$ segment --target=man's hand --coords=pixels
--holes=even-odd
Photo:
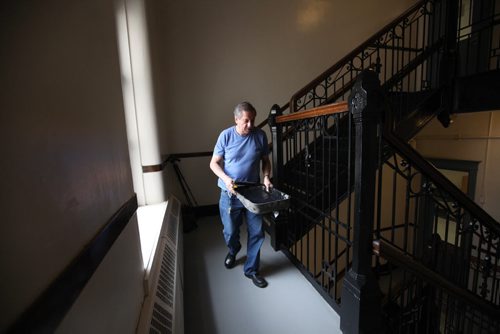
[[[273,186],[270,180],[270,179],[269,175],[264,175],[264,178],[263,183],[265,187],[267,192],[269,192],[272,188]]]
[[[214,155],[211,160],[210,163],[210,167],[214,174],[220,178],[224,183],[226,187],[227,191],[228,191],[233,194],[235,194],[235,192],[233,188],[234,186],[234,180],[224,173],[223,167],[223,158],[222,156]]]
[[[235,194],[234,187],[234,180],[230,178],[225,178],[224,181],[226,188],[230,193]]]
[[[270,180],[271,167],[271,163],[268,156],[266,155],[262,157],[262,172],[264,176],[263,185],[264,183],[267,192],[271,191],[271,189],[273,186]]]

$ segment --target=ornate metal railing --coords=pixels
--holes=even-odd
[[[283,249],[331,305],[341,313],[341,327],[351,333],[362,327],[373,332],[382,330],[380,307],[396,321],[388,326],[398,332],[420,333],[422,328],[445,332],[486,332],[497,326],[490,315],[497,311],[500,301],[500,263],[497,254],[499,235],[498,223],[457,189],[405,143],[418,129],[412,117],[429,111],[428,120],[440,112],[438,118],[446,126],[446,117],[439,117],[451,111],[454,76],[499,68],[498,9],[488,8],[494,15],[472,14],[469,20],[461,19],[467,11],[464,1],[435,1],[420,2],[295,94],[285,107],[273,106],[269,122],[273,133],[273,172],[276,185],[292,195],[292,209],[277,220],[281,223],[274,224],[273,247]],[[453,290],[414,274],[414,269],[366,254],[366,245],[374,238],[389,243],[403,255],[422,266],[460,291],[460,296],[453,295]],[[383,117],[370,119],[369,113],[357,119],[344,110],[333,114],[309,114],[306,119],[301,118],[322,105],[346,100],[349,95],[351,112],[363,109],[391,111]],[[375,71],[380,81],[377,89],[372,78],[367,91],[359,88],[353,92],[357,80],[367,69]],[[482,302],[458,310],[460,303],[471,298]],[[474,39],[487,46],[480,52],[471,46]],[[473,54],[476,60],[464,69],[464,59]],[[458,32],[467,24],[471,27],[467,36]],[[481,12],[477,1],[468,12]],[[383,136],[378,124],[382,118],[386,128]],[[481,313],[485,304],[491,312]],[[376,147],[364,145],[378,141]],[[373,152],[378,152],[378,160],[372,157]],[[375,212],[370,212],[373,203]]]
[[[289,103],[289,113],[294,112],[341,100],[346,100],[358,74],[365,69],[371,68],[378,72],[380,80],[387,90],[396,93],[423,91],[436,88],[437,80],[436,75],[440,72],[438,58],[438,51],[442,45],[444,33],[437,22],[442,21],[445,14],[440,2],[428,1],[421,1],[369,39],[333,66],[325,71],[310,83],[293,95]],[[400,93],[400,98],[404,97]]]
[[[458,309],[463,297],[454,295],[426,277],[416,277],[412,272],[412,268],[398,267],[365,252],[372,239],[381,240],[461,291],[463,295],[474,298],[495,311],[500,308],[500,256],[498,249],[500,230],[499,224],[393,132],[392,114],[374,72],[370,71],[358,78],[348,103],[340,103],[283,116],[277,107],[270,117],[274,143],[284,143],[273,147],[273,171],[277,186],[292,195],[293,204],[283,224],[275,224],[280,231],[276,236],[280,241],[276,243],[298,266],[330,304],[341,313],[341,327],[349,332],[361,324],[356,322],[373,322],[374,329],[383,330],[382,314],[378,314],[381,303],[388,318],[395,321],[384,324],[399,332],[419,333],[422,329],[437,326],[443,331],[459,332],[464,329],[469,332],[489,330],[498,324],[477,305]],[[424,318],[423,313],[432,314],[432,318]],[[336,109],[335,113],[329,112],[330,108]],[[279,165],[291,168],[280,169]]]
[[[415,261],[451,284],[463,290],[463,294],[474,296],[483,302],[500,316],[500,255],[498,251],[500,239],[500,225],[484,211],[407,144],[390,132],[385,132],[381,143],[393,148],[389,159],[380,154],[381,167],[378,171],[377,184],[375,238],[384,241],[397,249],[404,255]],[[461,304],[464,298],[438,288],[435,282],[416,277],[408,268],[400,264],[387,270],[389,264],[377,261],[376,272],[385,273],[381,280],[387,304],[401,314],[406,312],[406,318],[399,319],[395,326],[410,333],[419,333],[418,328],[410,324],[425,307],[431,307],[432,319],[426,319],[439,326],[441,332],[490,333],[492,325],[498,331],[500,325],[494,317],[485,313],[476,305],[470,305],[466,307]]]
[[[293,95],[288,105],[282,108],[282,113],[299,111],[342,100],[346,100],[357,76],[362,71],[370,68],[376,71],[385,90],[399,95],[400,103],[414,103],[418,101],[404,101],[405,93],[430,91],[440,88],[445,83],[445,77],[478,73],[483,71],[500,69],[500,6],[493,1],[474,1],[470,0],[448,1],[427,0],[419,2],[387,26]],[[408,110],[407,105],[401,105],[400,111]],[[421,100],[423,96],[416,96],[416,100]]]
[[[500,3],[491,0],[483,1],[460,0],[459,3],[457,38],[457,67],[458,75],[463,75],[474,74],[490,70],[495,70],[500,69]]]
[[[398,293],[391,294],[387,299],[384,307],[387,320],[387,332],[392,333],[498,333],[500,329],[500,309],[476,295],[462,288],[404,253],[389,243],[380,240],[374,242],[374,252],[383,258],[383,261],[388,261],[386,265],[390,270],[398,273],[398,281],[401,286]],[[388,285],[395,285],[390,278],[384,278]]]
[[[343,277],[353,255],[347,251],[352,227],[349,222],[352,215],[351,197],[354,171],[353,166],[352,117],[348,112],[302,120],[288,120],[280,126],[273,138],[273,143],[283,143],[273,148],[273,164],[276,168],[273,174],[280,183],[279,187],[292,196],[297,211],[292,214],[280,240],[286,246],[290,246],[291,258],[303,265],[302,270],[320,285],[322,290],[335,304],[339,303]],[[293,96],[289,104],[290,114],[349,96],[357,74],[365,68],[375,68],[388,89],[394,93],[391,97],[391,104],[402,110],[412,110],[411,105],[421,101],[423,95],[432,87],[432,77],[437,70],[434,61],[442,43],[442,34],[430,33],[435,28],[431,20],[440,20],[442,13],[442,6],[423,1],[416,5]],[[287,115],[287,106],[280,108],[275,106],[273,113]],[[316,249],[322,249],[319,258]],[[410,92],[421,95],[411,97]],[[428,45],[430,39],[434,44]],[[403,116],[395,116],[397,120]]]
[[[273,171],[275,186],[292,196],[291,208],[286,217],[286,225],[276,227],[284,227],[281,235],[275,236],[278,240],[276,247],[284,250],[296,262],[307,277],[318,285],[328,301],[335,307],[340,298],[342,272],[350,261],[351,254],[346,251],[352,231],[350,218],[352,209],[351,200],[349,196],[344,202],[345,195],[350,194],[352,185],[351,164],[353,164],[351,127],[352,117],[348,110],[347,103],[343,102],[288,115],[280,115],[278,108],[271,116],[272,131],[274,144],[273,151]],[[276,168],[281,165],[287,165],[286,169]]]

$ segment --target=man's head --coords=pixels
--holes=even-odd
[[[254,124],[256,115],[256,111],[254,107],[248,102],[242,102],[237,105],[234,110],[234,116],[236,125],[236,129],[239,134],[244,136],[248,135],[253,128],[254,128]]]

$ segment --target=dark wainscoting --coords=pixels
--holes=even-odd
[[[102,229],[86,247],[82,251],[39,297],[19,318],[6,333],[53,333],[56,329],[102,261],[114,243],[126,226],[136,211],[138,206],[136,194],[123,204],[120,208],[108,221]]]

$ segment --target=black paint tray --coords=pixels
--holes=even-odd
[[[269,191],[266,191],[265,186],[246,186],[242,187],[237,187],[235,190],[237,197],[248,210],[257,214],[264,214],[286,209],[290,206],[290,196],[274,188]]]

